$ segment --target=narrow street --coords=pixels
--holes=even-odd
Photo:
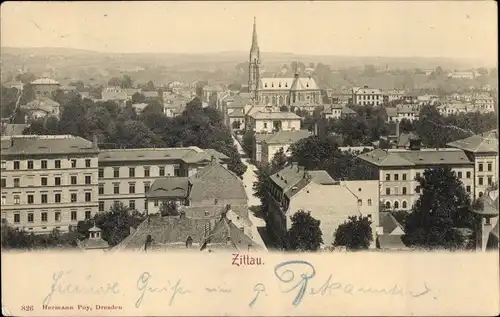
[[[242,182],[244,184],[248,199],[249,213],[249,217],[254,226],[254,239],[259,242],[260,242],[268,248],[272,248],[270,240],[266,232],[266,225],[265,220],[261,218],[256,216],[255,211],[259,212],[260,206],[260,199],[253,195],[253,184],[256,180],[256,176],[255,171],[257,171],[256,165],[251,164],[238,140],[233,136],[234,143],[236,146],[241,156],[242,154],[242,161],[247,167],[247,169],[243,176]]]

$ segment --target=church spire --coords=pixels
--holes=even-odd
[[[259,54],[260,52],[258,44],[257,36],[256,23],[256,19],[254,16],[253,32],[252,36],[252,40],[251,53],[255,53]]]

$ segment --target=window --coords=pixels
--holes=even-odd
[[[119,184],[114,184],[114,194],[119,194]]]
[[[179,166],[178,164],[174,166],[174,176],[180,177],[181,175],[180,164]]]
[[[368,206],[372,206],[372,201],[373,200],[369,199],[367,201]]]
[[[417,172],[416,175],[416,179],[418,180],[420,178],[421,174]]]
[[[20,161],[14,161],[13,165],[13,169],[15,170],[19,170],[20,168]]]
[[[131,167],[130,169],[129,167],[129,177],[135,177],[135,168]]]
[[[405,195],[407,194],[407,189],[408,188],[404,187],[402,189],[402,194]]]
[[[61,169],[61,161],[59,160],[55,160],[54,164],[55,162],[55,168],[59,169],[60,167]]]
[[[104,176],[104,170],[103,168],[99,168],[98,171],[98,176],[99,178],[103,178]]]
[[[1,186],[2,188],[6,187],[6,180],[7,179],[3,178],[1,180]]]
[[[488,186],[491,186],[493,182],[492,181],[492,177],[490,176],[487,177],[487,182]]]
[[[147,193],[150,188],[150,184],[148,183],[146,184],[144,184],[144,192]]]
[[[407,174],[405,173],[402,174],[402,179],[403,181],[407,180]]]
[[[159,201],[157,200],[158,199],[154,200],[154,205],[156,208],[159,204]]]
[[[394,209],[399,209],[399,203],[400,202],[396,201],[394,203]]]
[[[34,162],[31,160],[30,159],[27,163],[27,168],[29,169],[33,169],[34,167]]]
[[[91,166],[91,160],[90,159],[86,159],[85,162],[85,166],[86,168],[90,168]]]
[[[91,176],[90,175],[86,175],[85,178],[85,184],[91,184]]]
[[[48,216],[47,212],[42,212],[41,215],[41,221],[43,222],[47,222],[48,220]]]
[[[418,185],[415,189],[416,194],[417,193],[420,193],[420,188]]]
[[[6,196],[2,196],[1,199],[1,203],[2,205],[6,205],[6,200],[7,200]]]
[[[462,177],[462,172],[458,172],[457,175],[458,173],[458,178],[461,179]]]
[[[72,159],[71,162],[71,166],[72,168],[76,168],[77,166],[77,160],[76,159]]]
[[[77,193],[71,193],[71,197],[70,195],[71,199],[71,202],[77,202]]]
[[[34,214],[33,212],[29,212],[27,215],[27,222],[29,223],[33,223],[34,221]]]
[[[76,185],[77,183],[77,176],[71,176],[71,183],[72,185]]]
[[[130,200],[129,203],[129,207],[130,209],[135,210],[135,200]]]
[[[54,197],[55,200],[53,200],[57,203],[60,203],[61,201],[61,195],[60,193],[56,193]]]
[[[14,200],[14,204],[20,204],[20,197],[19,195],[15,195],[13,196]]]
[[[390,174],[386,174],[386,181],[390,181]]]
[[[466,178],[469,178],[467,179],[471,178],[471,172],[466,172]]]
[[[41,180],[41,184],[42,186],[46,186],[48,185],[48,181],[47,177],[42,177]]]
[[[386,188],[386,195],[390,195],[390,191],[391,193],[390,189],[391,188]]]
[[[358,206],[362,206],[362,200],[360,199],[358,199],[357,204]]]
[[[41,194],[41,202],[42,204],[46,204],[48,202],[48,198],[47,194]]]
[[[479,185],[483,185],[483,177],[479,177],[478,179],[478,183]]]
[[[114,173],[114,178],[118,178],[120,177],[119,168],[115,168],[113,169]]]
[[[103,184],[99,184],[98,190],[98,194],[101,195],[105,194],[104,193],[104,186]]]
[[[478,169],[481,173],[483,170],[483,165],[484,164],[480,163],[478,165]]]
[[[129,184],[129,192],[130,194],[134,194],[135,192],[135,184]]]
[[[146,177],[150,177],[150,168],[148,167],[144,167],[144,176]]]
[[[91,211],[87,210],[86,212],[85,210],[85,219],[87,220],[91,218]]]
[[[165,167],[159,167],[159,176],[165,176]]]
[[[55,177],[54,182],[55,180],[55,185],[61,185],[61,177]]]
[[[86,202],[90,202],[91,200],[91,192],[86,192],[85,195],[85,200]]]
[[[77,220],[77,211],[71,211],[71,220],[73,221]]]
[[[14,187],[20,187],[20,178],[14,178]]]
[[[47,165],[47,160],[42,160],[41,163],[41,168],[43,169],[47,169],[48,163]]]
[[[20,223],[20,214],[14,214],[14,223]]]
[[[266,122],[263,124],[263,128],[266,129],[267,129],[267,123]]]
[[[402,208],[405,209],[407,208],[407,203],[408,202],[404,201],[402,203]]]
[[[388,200],[385,204],[385,206],[388,210],[389,209],[391,208],[391,204]]]
[[[61,212],[55,212],[55,220],[56,222],[60,222],[61,220]]]
[[[399,180],[399,174],[394,174],[394,180],[397,181]]]
[[[471,191],[471,186],[467,185],[469,186],[466,186],[466,192],[470,193]]]
[[[492,163],[488,163],[487,165],[487,169],[488,171],[492,171]]]
[[[99,212],[103,212],[105,208],[104,207],[104,201],[99,201],[98,204],[99,207],[98,208]]]

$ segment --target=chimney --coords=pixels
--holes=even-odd
[[[215,163],[216,161],[216,157],[212,155],[211,158],[211,163]]]

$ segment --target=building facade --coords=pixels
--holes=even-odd
[[[412,149],[393,149],[385,150],[379,149],[357,156],[363,161],[372,168],[372,177],[379,180],[380,184],[380,202],[385,209],[390,210],[410,210],[419,197],[420,193],[417,179],[422,176],[426,169],[440,167],[450,167],[456,174],[463,184],[465,191],[473,197],[475,190],[475,175],[474,164],[463,150],[449,148],[441,149],[419,149],[418,146],[412,145]]]
[[[367,85],[362,88],[356,87],[352,89],[352,97],[353,103],[359,105],[363,106],[370,105],[375,106],[379,106],[383,104],[383,95],[380,89],[373,88],[369,88]]]
[[[1,178],[2,202],[1,206],[2,218],[15,228],[23,228],[28,232],[40,233],[49,232],[55,229],[62,231],[68,231],[70,226],[76,226],[78,221],[91,218],[98,210],[98,151],[97,143],[88,141],[84,139],[67,135],[57,136],[21,136],[1,137]]]
[[[46,97],[50,98],[51,97],[53,92],[54,92],[61,87],[60,83],[50,78],[45,77],[33,81],[30,84],[35,94],[36,98],[42,97]]]
[[[247,116],[247,130],[251,130],[257,133],[271,132],[284,131],[295,131],[300,130],[301,124],[301,117],[291,112],[261,112],[259,111],[254,113]]]

